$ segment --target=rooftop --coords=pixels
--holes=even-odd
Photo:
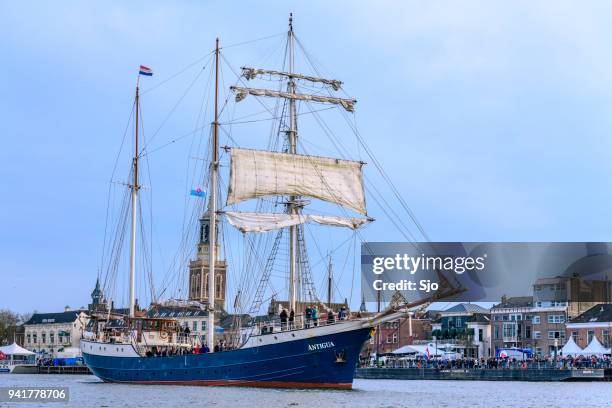
[[[494,306],[491,310],[507,308],[531,307],[533,306],[533,296],[521,296],[519,297],[511,297],[509,298],[503,297],[500,303]]]
[[[74,322],[78,316],[84,310],[73,310],[64,312],[56,313],[35,313],[28,321],[24,323],[24,325],[45,324],[70,323]]]
[[[612,322],[612,304],[600,304],[593,307],[575,318],[571,320],[571,323],[582,323],[605,322]]]
[[[439,312],[443,315],[449,313],[460,313],[471,314],[476,313],[487,314],[489,313],[489,309],[484,308],[476,304],[468,303],[461,303],[450,308],[446,310]]]

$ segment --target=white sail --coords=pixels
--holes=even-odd
[[[224,214],[229,223],[244,233],[249,232],[265,232],[302,224],[309,222],[314,222],[326,225],[349,228],[355,230],[370,220],[366,218],[314,215],[300,214],[272,213],[234,212],[225,212]]]
[[[264,69],[259,69],[247,67],[242,67],[242,74],[245,78],[250,80],[254,79],[259,75],[271,75],[282,76],[291,78],[295,78],[305,80],[312,82],[316,82],[325,84],[331,86],[336,92],[342,87],[342,82],[338,80],[328,79],[317,77],[293,73],[289,73],[280,71]]]
[[[247,95],[261,96],[282,98],[296,100],[319,102],[340,105],[347,111],[352,112],[354,111],[354,105],[358,102],[354,99],[350,99],[333,97],[329,97],[321,95],[314,95],[288,92],[276,91],[265,89],[248,88],[244,87],[231,86],[230,89],[235,92],[236,96],[235,97],[236,102],[239,102],[246,98]]]
[[[306,196],[338,204],[366,215],[365,198],[362,173],[363,163],[354,161],[312,156],[244,149],[231,148],[231,169],[227,201],[228,205],[255,198],[286,195],[291,196]]]

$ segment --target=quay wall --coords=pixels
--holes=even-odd
[[[357,368],[355,378],[363,379],[390,379],[413,380],[467,380],[490,381],[600,381],[612,379],[612,370],[596,369],[573,370],[569,369],[445,369],[423,368]]]

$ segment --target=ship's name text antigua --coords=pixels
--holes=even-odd
[[[333,347],[335,346],[333,342],[331,341],[327,341],[329,342],[325,342],[316,344],[312,344],[308,345],[308,350],[311,351],[319,350]]]

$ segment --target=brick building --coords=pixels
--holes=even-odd
[[[531,348],[535,354],[542,356],[550,356],[564,345],[566,340],[565,325],[567,318],[567,306],[552,306],[542,307],[534,306],[533,297],[516,297],[510,298],[502,297],[502,301],[491,309],[492,341],[491,352],[495,355],[498,349],[511,347],[526,348]]]
[[[599,342],[606,348],[612,347],[612,304],[600,304],[595,306],[568,322],[566,326],[566,338],[572,337],[577,345],[584,349],[590,343],[593,337],[596,337]]]

